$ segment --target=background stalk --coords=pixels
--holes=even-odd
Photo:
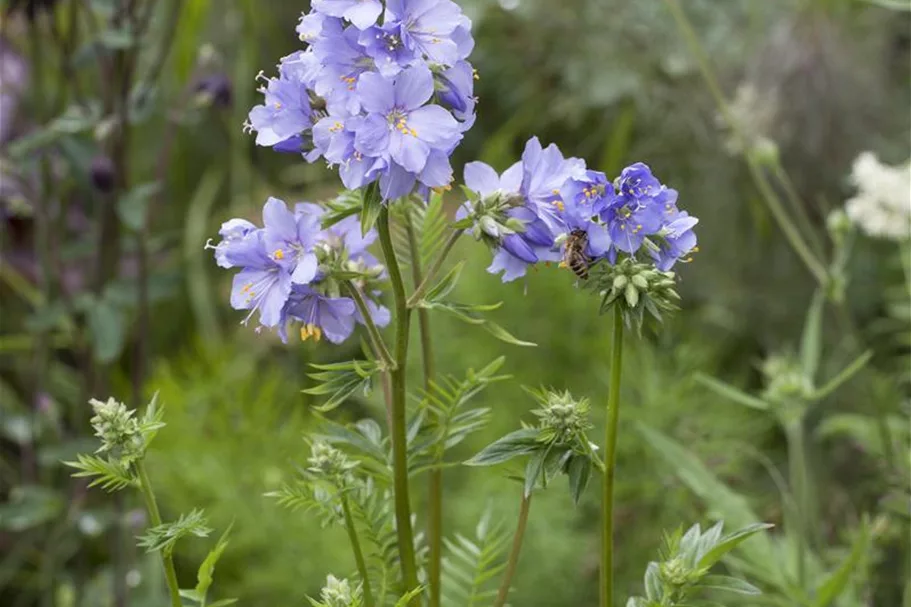
[[[137,470],[139,478],[141,491],[145,500],[150,519],[151,526],[158,526],[162,524],[162,520],[146,469],[144,463],[140,460],[137,464]],[[160,553],[165,572],[166,579],[169,591],[171,607],[183,607],[179,593],[179,587],[172,558],[170,554],[162,550]]]
[[[803,422],[801,418],[787,423],[785,427],[788,446],[788,456],[790,472],[790,484],[796,506],[797,522],[798,528],[796,533],[798,541],[797,572],[798,582],[801,589],[807,589],[807,578],[806,565],[809,539],[811,534],[809,529],[810,511],[806,457]]]
[[[442,548],[442,525],[443,521],[442,498],[442,468],[432,468],[428,474],[428,496],[427,529],[429,548],[428,576],[430,594],[429,599],[430,607],[439,607],[441,598]],[[435,363],[432,344],[432,335],[428,309],[418,308],[418,315],[424,383],[424,390],[429,393],[435,373]],[[413,283],[416,289],[423,282],[420,251],[412,220],[411,207],[408,208],[406,230],[411,261]]]
[[[378,217],[377,226],[380,242],[393,291],[395,310],[394,318],[396,339],[393,356],[397,364],[390,374],[392,402],[392,425],[390,429],[393,451],[395,517],[399,554],[405,591],[410,591],[418,586],[410,507],[406,436],[406,400],[407,396],[406,373],[408,349],[410,312],[407,306],[403,278],[396,258],[390,231],[388,207],[384,205]],[[413,605],[419,605],[419,597],[412,601]]]
[[[506,568],[496,599],[494,603],[494,607],[502,607],[505,605],[515,572],[525,533],[530,506],[531,495],[526,495],[523,491],[517,527],[514,535],[513,542]]]
[[[612,607],[613,603],[613,502],[615,471],[615,458],[619,417],[619,398],[622,363],[623,328],[622,310],[619,304],[615,304],[614,309],[609,393],[607,407],[604,462],[605,473],[602,488],[602,553],[600,573],[600,607]]]
[[[342,508],[346,527],[359,574],[361,576],[365,607],[373,607],[375,603],[372,593],[368,572],[363,554],[350,508],[347,496],[342,495],[341,500]]]

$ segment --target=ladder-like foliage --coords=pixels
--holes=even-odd
[[[473,540],[456,533],[454,539],[444,538],[446,553],[443,559],[442,600],[444,605],[454,607],[476,607],[489,605],[497,592],[497,579],[506,567],[505,554],[510,536],[501,522],[491,525],[490,512],[483,515],[476,528]]]

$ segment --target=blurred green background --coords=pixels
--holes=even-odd
[[[229,274],[217,268],[203,246],[231,216],[256,219],[266,196],[315,201],[334,195],[339,185],[333,171],[255,146],[240,128],[257,97],[254,76],[300,46],[293,29],[308,3],[246,0],[187,0],[172,19],[168,2],[151,3],[149,35],[138,44],[103,26],[120,1],[6,1],[0,37],[2,256],[0,335],[0,605],[159,605],[157,564],[129,544],[143,523],[137,496],[114,499],[70,479],[58,462],[91,447],[87,398],[113,396],[136,405],[158,390],[168,425],[158,437],[150,464],[166,519],[202,506],[218,530],[234,521],[233,540],[216,573],[216,592],[252,606],[299,605],[317,592],[327,574],[352,568],[345,535],[264,499],[307,457],[302,434],[313,426],[306,363],[349,359],[358,345],[282,343],[238,324],[242,316],[228,306]],[[683,310],[659,329],[630,339],[623,378],[618,490],[619,595],[639,592],[645,564],[659,549],[662,530],[715,518],[717,507],[693,494],[635,430],[640,421],[677,439],[750,503],[761,519],[780,524],[783,513],[773,470],[787,471],[785,437],[768,415],[732,404],[695,381],[697,370],[754,392],[763,386],[759,365],[768,355],[796,346],[815,283],[783,239],[740,158],[729,153],[714,104],[664,3],[617,0],[465,0],[459,3],[474,22],[478,121],[454,156],[455,167],[478,158],[501,170],[513,163],[532,134],[612,175],[634,160],[648,162],[663,182],[679,190],[681,205],[699,218],[700,254],[680,269]],[[778,98],[775,114],[757,127],[776,143],[816,230],[823,235],[826,214],[851,195],[850,161],[867,149],[894,165],[909,157],[910,14],[859,1],[687,1],[683,3],[731,99],[744,82]],[[492,424],[458,449],[465,458],[527,418],[533,403],[519,384],[567,389],[592,400],[599,429],[606,395],[609,328],[589,294],[574,289],[571,273],[545,268],[507,286],[485,272],[490,253],[465,238],[455,256],[469,260],[456,295],[465,302],[505,302],[491,318],[537,348],[515,348],[447,317],[432,320],[440,371],[458,376],[505,353],[512,381],[495,384],[479,397],[493,412]],[[823,375],[833,375],[862,344],[875,352],[871,364],[825,403],[825,415],[892,416],[900,431],[908,428],[908,327],[889,312],[903,279],[895,244],[859,237],[851,263],[846,306],[825,316]],[[908,569],[907,503],[895,513],[880,506],[896,485],[908,486],[854,424],[841,432],[811,433],[813,468],[822,506],[815,524],[828,543],[843,546],[864,512],[882,525],[862,605],[899,606]],[[597,603],[598,493],[594,485],[576,508],[564,490],[546,492],[534,504],[512,604],[524,606],[589,605]],[[486,509],[511,528],[519,498],[500,470],[456,468],[446,475],[446,533],[470,534]],[[128,141],[112,152],[105,101],[105,73],[132,50],[145,85],[128,92],[132,110]],[[178,552],[178,569],[187,585],[210,543],[187,540]],[[107,161],[123,174],[131,192],[112,202],[98,182]],[[348,402],[333,415],[344,421],[380,415],[374,395]],[[64,115],[82,99],[99,98],[96,117]],[[149,309],[139,310],[136,278],[147,263]],[[43,254],[49,256],[54,284],[42,283]],[[418,478],[414,501],[420,521],[424,491]],[[100,226],[111,208],[120,229]],[[89,269],[110,266],[102,285]],[[137,195],[136,187],[157,182],[161,188]],[[157,49],[171,45],[159,70]]]

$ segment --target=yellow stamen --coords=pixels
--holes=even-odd
[[[301,340],[306,341],[312,337],[316,341],[320,341],[322,336],[322,332],[320,328],[313,324],[307,324],[302,326],[300,330]]]
[[[558,200],[553,202],[554,206],[556,206],[561,212],[565,210],[565,206],[563,202]]]
[[[285,257],[284,253],[282,249],[276,249],[273,254],[273,258],[276,260],[281,260]]]

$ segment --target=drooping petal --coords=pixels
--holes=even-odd
[[[389,147],[392,159],[410,172],[417,173],[423,169],[426,163],[430,150],[428,144],[413,135],[404,133],[394,129],[390,135],[390,143]]]
[[[431,188],[448,186],[452,181],[453,177],[453,170],[449,158],[447,154],[437,149],[432,149],[429,154],[426,163],[424,167],[418,176],[419,181],[423,184]]]
[[[352,22],[358,29],[363,30],[373,25],[376,21],[382,11],[382,4],[377,0],[359,0],[352,5],[349,9],[344,12],[344,17]]]
[[[504,282],[510,282],[525,275],[527,264],[514,256],[504,249],[500,249],[494,256],[492,263],[487,269],[488,273],[496,274],[502,272],[501,280]]]

